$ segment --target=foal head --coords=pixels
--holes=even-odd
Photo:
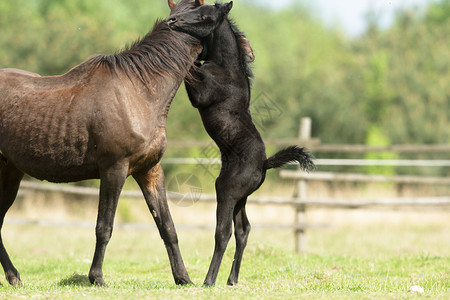
[[[232,1],[226,4],[218,3],[214,5],[203,5],[199,4],[200,6],[189,9],[180,9],[180,12],[175,13],[170,16],[167,21],[170,28],[189,34],[199,39],[203,39],[210,35],[214,29],[218,27],[223,21],[233,6],[233,2]],[[201,1],[195,1],[200,3]]]
[[[239,51],[239,55],[237,56],[243,69],[248,77],[253,77],[253,75],[249,63],[251,63],[256,59],[249,41],[245,36],[237,27],[233,21],[229,20],[228,16],[225,16],[225,19],[228,19],[229,26],[234,34]],[[177,3],[173,0],[168,0],[168,4],[171,10],[171,16],[176,16],[189,11],[195,12],[195,8],[205,5],[204,0],[182,0]],[[203,39],[203,51],[197,60],[207,60],[208,58],[211,46],[215,44],[219,40],[223,39],[219,37],[217,40],[217,35],[224,34],[217,31],[221,30],[218,26],[212,34],[208,35],[206,39]],[[228,46],[220,45],[221,51],[229,51]],[[200,9],[196,12],[202,12]]]

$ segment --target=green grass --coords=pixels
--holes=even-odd
[[[316,299],[407,299],[411,298],[448,299],[450,295],[450,244],[447,223],[430,219],[430,222],[402,222],[398,224],[373,223],[367,224],[342,224],[329,229],[316,230],[308,232],[308,254],[298,255],[292,252],[292,233],[288,231],[253,230],[245,253],[238,286],[228,287],[226,282],[233,258],[234,242],[230,241],[215,287],[205,288],[201,286],[208,267],[213,247],[213,231],[201,231],[179,230],[180,247],[191,278],[196,284],[188,287],[179,287],[174,284],[164,246],[155,230],[116,230],[108,247],[104,267],[106,288],[91,287],[88,281],[87,276],[94,247],[94,228],[54,228],[30,226],[4,225],[4,240],[11,257],[21,274],[24,286],[17,288],[10,287],[2,277],[0,291],[0,299],[123,299],[167,299],[186,298],[207,299],[275,299],[296,299],[302,297]],[[406,292],[413,285],[419,285],[425,289],[425,294],[417,295]]]

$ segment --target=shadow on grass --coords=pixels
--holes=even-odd
[[[87,287],[91,286],[91,284],[87,275],[75,274],[74,274],[69,277],[65,279],[63,279],[59,282],[59,286],[74,286]]]

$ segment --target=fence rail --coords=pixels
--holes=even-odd
[[[450,197],[428,197],[414,198],[410,197],[390,198],[377,198],[361,200],[353,200],[334,198],[309,198],[306,200],[295,200],[291,197],[284,197],[264,196],[254,197],[250,196],[247,202],[251,204],[260,205],[298,206],[305,205],[311,207],[330,207],[339,208],[346,207],[351,208],[377,206],[406,206],[450,205]],[[21,186],[21,190],[26,190],[48,192],[55,192],[74,195],[98,197],[99,193],[99,189],[95,188],[76,186],[69,186],[61,184],[57,184],[43,183],[31,181],[22,181]],[[216,195],[212,194],[199,194],[195,196],[195,202],[216,203]],[[134,198],[143,198],[142,192],[138,191],[122,190],[121,197],[133,199]],[[193,196],[171,191],[167,191],[167,198],[174,200],[180,200]],[[313,180],[321,180],[319,176]],[[425,180],[424,183],[432,183]],[[306,174],[307,177],[313,174]],[[302,175],[300,178],[304,178]]]
[[[316,138],[293,138],[289,139],[266,139],[264,144],[275,146],[288,146],[294,144],[305,146],[311,151],[319,153],[357,153],[380,152],[411,153],[450,153],[450,145],[446,144],[414,145],[400,145],[378,146],[374,146],[351,144],[346,145],[340,144],[320,144],[320,139]],[[206,147],[211,145],[212,141],[190,141],[168,140],[168,147]]]
[[[376,159],[317,159],[314,161],[317,166],[380,166],[425,167],[450,167],[450,160],[398,160]],[[221,158],[167,158],[162,160],[162,164],[169,164],[202,165],[221,165]],[[296,163],[291,163],[291,165],[296,165]]]
[[[359,200],[357,199],[353,200],[334,198],[306,198],[306,199],[287,197],[260,197],[249,197],[248,203],[256,205],[270,205],[291,207],[296,210],[304,211],[308,208],[347,209],[375,208],[384,207],[394,208],[397,207],[430,207],[442,209],[450,208],[450,197],[429,197],[413,198],[409,197],[393,198],[378,198]],[[95,188],[44,183],[31,181],[22,181],[21,186],[21,191],[30,191],[53,192],[75,195],[95,197],[99,196],[99,189]],[[304,236],[307,229],[318,229],[330,227],[332,224],[314,224],[306,222],[304,218],[294,220],[296,221],[291,224],[259,224],[251,227],[255,229],[293,229],[296,236],[296,240],[302,241],[301,247],[297,250],[300,252],[305,250],[304,240]],[[6,218],[7,224],[24,225],[34,225],[48,227],[94,227],[96,223],[85,221],[56,221],[14,219]],[[336,176],[324,176],[324,174],[314,174],[296,173],[289,171],[281,171],[281,177],[286,178],[293,178],[299,180],[335,180]],[[117,229],[146,230],[157,228],[152,224],[125,223],[121,224],[116,225]],[[183,224],[177,226],[178,229],[185,230],[210,230],[214,228],[214,224],[194,225]],[[212,194],[198,194],[194,200],[201,203],[216,203],[216,196]],[[169,191],[167,193],[168,198],[175,202],[193,196]],[[141,191],[131,191],[123,190],[120,196],[133,199],[143,197]],[[354,177],[342,176],[338,176],[336,180],[347,181],[353,181]],[[435,180],[422,180],[421,183],[435,184]],[[364,179],[371,182],[372,177],[364,177]]]
[[[310,181],[335,181],[358,182],[376,182],[380,183],[387,182],[393,183],[416,184],[450,184],[450,178],[440,177],[431,177],[399,175],[397,176],[373,175],[361,174],[343,173],[323,172],[319,172],[308,174],[302,172],[296,171],[282,170],[280,173],[280,177],[288,179],[302,179]]]

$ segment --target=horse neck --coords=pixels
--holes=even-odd
[[[213,61],[218,64],[224,68],[232,70],[235,69],[239,69],[239,64],[240,56],[239,47],[235,36],[231,28],[229,21],[226,18],[219,27],[215,31],[212,38],[208,51],[208,52],[212,54],[208,56],[207,60]]]
[[[106,66],[113,70],[120,70],[131,79],[135,78],[145,84],[150,84],[155,81],[155,78],[162,78],[163,81],[169,77],[181,82],[186,76],[194,61],[200,53],[202,48],[199,40],[187,34],[170,30],[166,23],[161,21],[155,25],[153,29],[143,39],[139,40],[119,53],[108,55],[99,55],[94,57],[89,60],[89,65],[100,66],[98,65]]]

